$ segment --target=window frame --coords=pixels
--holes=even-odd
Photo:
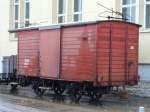
[[[57,0],[57,24],[60,24],[66,23],[67,19],[66,15],[67,13],[67,7],[68,1],[66,0],[64,0],[63,6],[64,10],[63,8],[63,14],[59,14],[59,0]],[[59,21],[59,17],[63,17],[63,22],[61,23]]]
[[[29,3],[29,10],[30,8],[30,0],[24,0],[24,27],[28,27],[30,26],[30,10],[29,11],[29,18],[26,18],[26,3]],[[26,26],[26,22],[29,22],[29,24]]]
[[[148,1],[144,0],[144,30],[146,31],[150,31],[150,28],[146,28],[146,5],[149,4],[150,6],[150,1]]]
[[[73,17],[73,22],[81,22],[82,20],[83,8],[83,0],[79,0],[79,4],[80,2],[79,7],[80,10],[76,12],[74,10],[74,5],[75,1],[74,3],[75,0],[73,0]],[[74,20],[75,18],[74,17],[75,15],[79,15],[79,20],[77,21]]]
[[[17,29],[20,27],[20,22],[19,24],[20,20],[20,0],[17,1],[19,2],[16,2],[15,0],[13,1],[14,3],[14,9],[13,7],[14,11],[14,15],[13,19],[14,23],[13,21],[14,25],[14,28]],[[18,20],[16,20],[16,6],[18,6]],[[16,24],[17,22],[17,26],[16,28]]]
[[[122,1],[121,4],[121,9],[123,12],[123,8],[127,8],[130,7],[130,14],[132,14],[132,12],[131,7],[135,6],[135,21],[132,23],[138,23],[139,21],[139,0],[135,0],[135,3],[132,3],[132,2],[129,4],[123,5],[123,0],[120,1]],[[129,22],[132,22],[131,19],[132,18],[131,16]]]

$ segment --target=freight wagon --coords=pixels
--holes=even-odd
[[[130,85],[136,85],[138,82],[138,53],[139,29],[140,25],[122,21],[110,20],[101,21],[86,23],[79,23],[56,25],[35,27],[23,28],[9,31],[17,34],[18,38],[18,55],[17,59],[18,61],[17,66],[17,78],[20,85],[25,86],[32,85],[34,90],[38,95],[42,95],[46,89],[50,89],[54,91],[58,95],[62,94],[66,90],[73,95],[75,101],[78,101],[82,95],[88,95],[92,99],[98,99],[104,94],[110,92],[113,87],[123,86]]]
[[[11,55],[13,56],[3,56],[0,61],[1,65],[0,68],[1,66],[0,80],[0,84],[4,83],[8,84],[8,83],[13,81],[14,80],[15,80],[16,71],[17,67],[16,69],[17,65],[16,66],[17,61],[17,56],[15,55]]]

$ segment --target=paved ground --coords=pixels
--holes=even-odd
[[[31,107],[23,106],[19,104],[14,103],[2,100],[1,98],[0,101],[1,99],[0,104],[0,112],[47,112],[40,109],[36,109]],[[0,95],[1,97],[3,96],[1,95]]]
[[[128,88],[129,93],[133,95],[136,95],[142,97],[150,97],[150,82],[140,82],[139,85],[132,87]]]
[[[18,93],[14,94],[10,94],[9,87],[7,86],[0,86],[0,112],[137,112],[139,106],[144,106],[145,108],[145,112],[150,112],[150,98],[148,97],[140,97],[136,95],[129,95],[129,99],[125,100],[120,100],[118,96],[114,95],[105,95],[102,99],[102,105],[93,105],[89,104],[87,99],[85,98],[79,103],[81,104],[71,104],[67,99],[63,102],[54,102],[54,100],[52,100],[52,97],[48,92],[45,97],[41,98],[36,97],[36,96],[31,89],[32,88],[19,88],[19,89]],[[129,88],[130,90],[132,89],[130,88]]]

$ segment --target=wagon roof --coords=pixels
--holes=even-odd
[[[99,21],[85,22],[72,23],[62,24],[56,25],[52,25],[38,26],[34,26],[23,28],[21,28],[9,30],[10,33],[20,32],[23,31],[38,30],[43,30],[54,29],[58,29],[63,27],[67,27],[80,26],[84,25],[93,24],[105,22],[112,22],[123,23],[135,25],[138,27],[141,27],[141,25],[129,22],[116,20],[102,20],[104,21]]]

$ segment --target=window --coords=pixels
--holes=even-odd
[[[145,28],[148,29],[150,28],[150,0],[146,0],[145,5]]]
[[[29,0],[25,0],[25,27],[28,27],[30,24],[29,20],[30,16],[30,4]]]
[[[19,0],[15,0],[14,3],[14,27],[17,29],[19,26]]]
[[[81,21],[82,17],[82,0],[74,0],[74,17],[73,17],[75,22]]]
[[[65,2],[67,1],[63,0],[58,0],[58,23],[64,23],[65,21]]]
[[[122,12],[124,16],[127,20],[127,21],[132,22],[136,22],[136,4],[137,0],[123,0],[122,5]]]

